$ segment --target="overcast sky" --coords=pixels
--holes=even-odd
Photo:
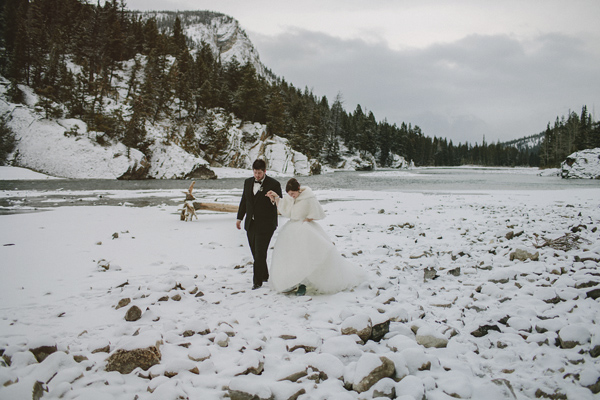
[[[484,136],[487,142],[504,141],[543,132],[548,122],[573,110],[579,114],[583,104],[600,119],[600,0],[452,0],[372,0],[145,0],[126,0],[127,8],[134,10],[210,10],[224,13],[237,19],[256,47],[264,64],[280,77],[302,89],[306,86],[317,96],[327,96],[331,105],[337,94],[341,93],[346,111],[352,112],[359,103],[364,111],[372,111],[378,121],[386,120],[391,124],[409,123],[420,126],[426,136],[445,137],[457,144],[461,142],[480,143]]]

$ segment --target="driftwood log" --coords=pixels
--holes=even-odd
[[[186,196],[186,198],[182,207],[180,218],[183,221],[191,221],[195,216],[197,220],[198,218],[194,210],[204,210],[222,212],[228,212],[237,213],[238,209],[238,206],[232,204],[216,203],[207,203],[197,202],[193,192],[195,181],[192,181],[187,191],[183,192]]]
[[[238,209],[237,205],[221,203],[211,203],[193,202],[194,208],[196,210],[206,210],[222,212],[228,212],[237,213]]]

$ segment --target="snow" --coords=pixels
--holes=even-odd
[[[367,399],[374,390],[359,394],[343,386],[364,377],[383,355],[396,365],[396,375],[373,387],[388,390],[392,385],[399,399],[485,398],[490,400],[535,398],[538,391],[585,400],[598,398],[590,389],[600,378],[599,360],[590,353],[600,345],[600,306],[586,293],[598,287],[600,188],[557,190],[407,192],[330,189],[314,191],[328,215],[322,224],[342,254],[367,271],[368,279],[352,291],[300,297],[276,293],[267,286],[252,291],[252,265],[244,231],[236,230],[234,214],[205,212],[192,222],[180,222],[176,204],[147,207],[117,206],[50,206],[43,212],[18,213],[19,205],[0,215],[0,254],[3,276],[0,280],[0,364],[0,399],[30,399],[34,382],[41,381],[46,389],[43,399],[129,399],[226,398],[229,390],[240,390],[262,397],[287,398],[302,389],[306,392],[299,399]],[[144,348],[158,344],[162,356],[160,364],[124,375],[105,371],[107,357],[118,349]],[[357,335],[342,335],[344,325],[362,326],[367,316],[375,323],[390,319],[390,330],[380,342],[362,341]],[[582,226],[576,248],[557,249],[539,244],[571,234],[571,227]],[[446,348],[419,346],[414,332],[448,339]],[[29,350],[41,345],[56,345],[57,351],[39,363]],[[518,249],[539,253],[539,261],[510,260],[510,254]],[[30,170],[1,168],[0,173],[19,179],[31,179]],[[131,323],[123,318],[133,304],[142,309],[142,318]],[[238,197],[240,190],[206,190],[207,196]],[[134,190],[113,194],[125,198],[146,196],[147,192]],[[435,267],[438,277],[424,281],[424,268]],[[478,337],[470,333],[485,325],[498,327]],[[128,307],[115,307],[124,297],[132,300]],[[19,190],[19,195],[32,198],[37,192]],[[506,231],[524,232],[507,240]],[[97,267],[99,260],[105,260],[109,270]],[[460,266],[459,276],[447,273]],[[224,168],[222,173],[238,173]]]
[[[60,179],[55,177],[33,171],[26,168],[15,167],[5,166],[0,166],[0,180],[33,180],[56,179]]]

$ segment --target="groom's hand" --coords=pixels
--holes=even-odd
[[[236,220],[236,226],[238,230],[241,230],[241,222],[243,221],[239,220]]]

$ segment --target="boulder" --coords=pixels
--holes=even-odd
[[[268,385],[261,381],[261,380],[254,377],[241,376],[233,378],[229,383],[228,388],[229,399],[234,400],[272,400],[274,397],[272,392]]]
[[[445,348],[448,343],[448,339],[442,334],[434,330],[432,327],[423,326],[418,329],[416,336],[417,343],[427,348],[432,348],[430,347],[439,348]]]
[[[390,323],[391,322],[389,319],[379,323],[373,324],[371,334],[369,339],[378,342],[382,339],[383,339],[386,334],[389,333]]]
[[[131,300],[130,298],[124,298],[120,300],[115,308],[116,309],[118,309],[126,306],[130,304]]]
[[[600,148],[593,149],[588,149],[573,153],[567,157],[565,161],[561,165],[561,177],[567,179],[600,179]]]
[[[138,162],[138,160],[133,160],[133,163],[128,167],[127,171],[117,178],[119,180],[140,180],[148,178],[148,172],[150,167],[150,163],[149,163],[144,155]]]
[[[56,352],[57,350],[57,346],[55,345],[43,345],[45,346],[41,346],[34,348],[30,349],[30,351],[34,356],[37,361],[40,362],[44,361],[49,355]]]
[[[348,318],[343,321],[341,328],[341,333],[344,335],[350,335],[357,334],[364,343],[371,337],[372,331],[372,322],[369,316],[363,314],[359,314]]]
[[[366,353],[358,361],[352,387],[353,390],[359,393],[365,392],[382,379],[394,376],[395,370],[395,365],[389,358],[371,353]]]
[[[137,368],[140,368],[146,371],[147,370],[154,365],[159,364],[161,360],[161,355],[158,343],[156,345],[146,348],[129,350],[121,349],[116,350],[107,360],[106,371],[116,371],[122,374],[128,374]]]
[[[563,327],[558,333],[558,338],[561,348],[566,349],[574,348],[578,345],[582,345],[589,342],[591,338],[591,333],[585,326],[577,324],[573,324]]]
[[[141,318],[142,312],[140,308],[134,305],[135,306],[130,307],[126,313],[125,316],[125,320],[130,322],[139,320]]]
[[[493,330],[494,331],[500,332],[500,328],[496,325],[483,325],[471,332],[471,335],[477,337],[482,337],[488,334],[488,332]]]
[[[185,175],[185,179],[199,179],[204,180],[213,179],[217,179],[217,176],[214,171],[210,169],[207,165],[201,164],[197,164],[189,173]]]

